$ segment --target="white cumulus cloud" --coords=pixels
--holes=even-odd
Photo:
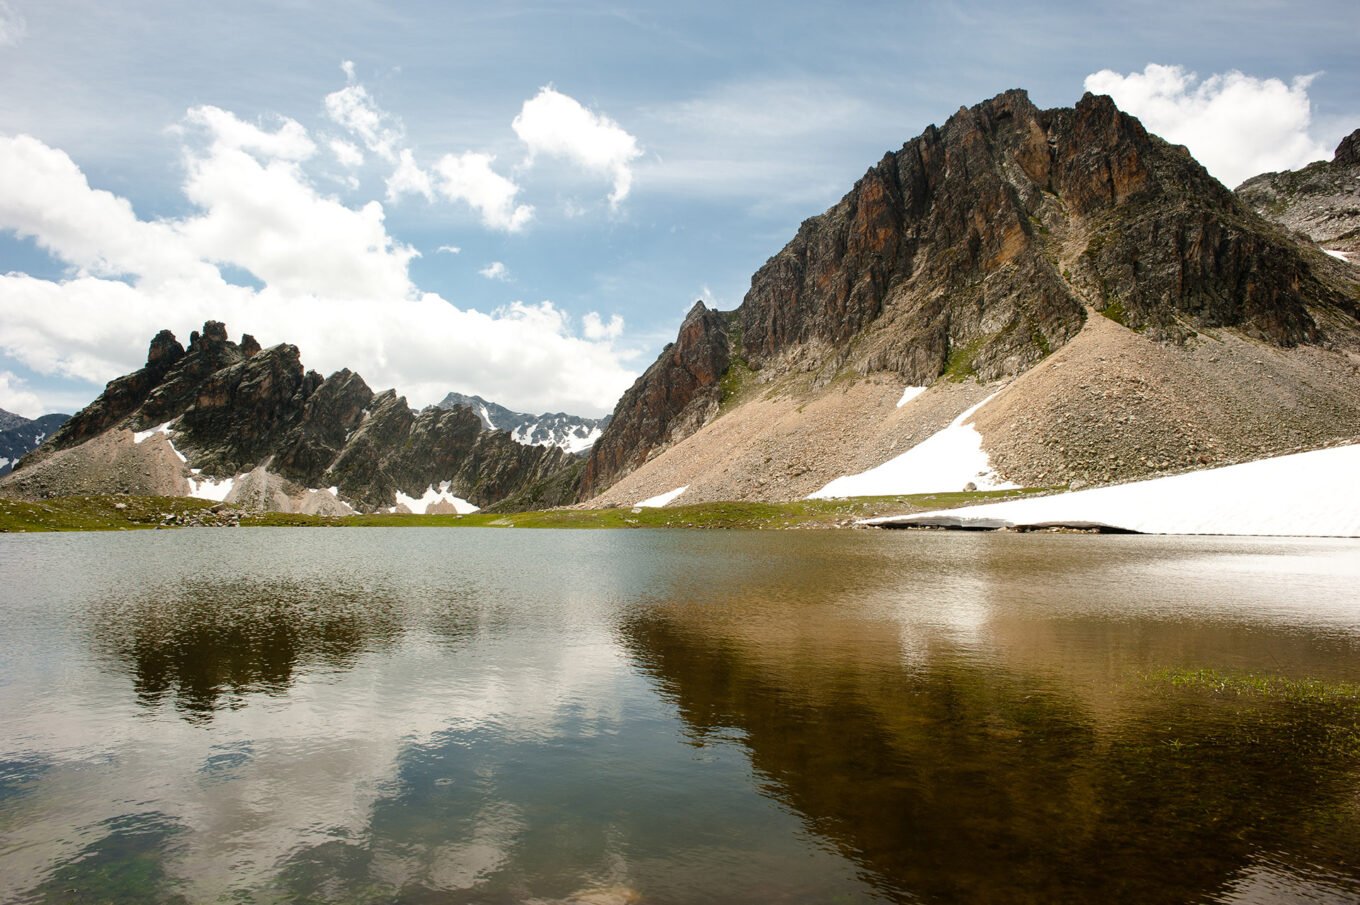
[[[301,124],[288,118],[280,118],[280,127],[272,132],[241,120],[230,113],[214,106],[198,106],[190,109],[185,118],[188,123],[204,127],[212,137],[215,148],[244,151],[258,154],[264,157],[303,162],[314,155],[316,147]]]
[[[1312,161],[1330,157],[1330,150],[1310,134],[1311,114],[1308,89],[1315,76],[1297,76],[1288,84],[1278,78],[1258,78],[1236,71],[1212,75],[1204,79],[1180,66],[1150,64],[1141,72],[1122,74],[1106,69],[1086,77],[1086,90],[1111,96],[1120,108],[1138,117],[1149,130],[1172,142],[1185,145],[1210,173],[1230,188],[1259,173],[1298,168]]]
[[[509,279],[509,270],[503,262],[498,261],[494,261],[478,271],[480,275],[488,279],[495,280],[504,281]]]
[[[243,125],[230,114],[217,111],[222,115],[204,122],[210,129],[212,139],[207,152],[186,152],[188,176],[183,192],[202,213],[176,222],[174,228],[184,240],[182,244],[203,260],[242,267],[266,284],[284,293],[367,299],[402,298],[415,292],[407,276],[407,264],[418,252],[393,240],[386,232],[382,205],[372,200],[356,210],[318,193],[294,160],[287,157],[261,160],[241,150],[222,136],[236,137]],[[254,141],[254,148],[272,147],[269,141]]]
[[[0,352],[40,374],[66,376],[99,384],[141,366],[150,336],[165,327],[184,339],[206,319],[224,320],[232,331],[251,332],[265,345],[286,341],[299,345],[306,365],[327,373],[346,366],[357,371],[375,388],[394,386],[416,406],[435,402],[453,387],[465,387],[523,410],[608,411],[634,377],[611,342],[574,330],[573,319],[550,302],[518,303],[487,313],[457,306],[412,284],[407,266],[416,252],[387,233],[382,205],[375,200],[353,208],[317,191],[297,158],[310,139],[284,119],[272,132],[243,122],[225,112],[196,108],[184,129],[186,174],[183,191],[195,210],[177,219],[142,219],[127,200],[92,186],[70,156],[30,136],[0,137],[0,229],[30,238],[71,269],[60,279],[42,279],[22,273],[0,274]],[[514,188],[479,197],[488,211],[515,223]],[[223,278],[220,265],[244,269],[261,281],[262,289],[232,285]],[[22,385],[7,381],[1,397],[36,412]]]
[[[332,121],[348,130],[362,141],[369,150],[386,160],[393,162],[397,160],[399,148],[404,138],[404,129],[399,121],[378,107],[364,86],[356,82],[353,63],[346,60],[342,65],[349,83],[346,87],[327,95],[324,100],[325,110]]]
[[[396,200],[405,194],[419,195],[428,201],[433,200],[434,196],[430,175],[415,162],[412,152],[408,149],[401,149],[397,166],[386,182],[386,197],[389,202]]]
[[[536,155],[558,156],[574,162],[584,168],[612,179],[613,188],[609,196],[610,205],[616,206],[628,196],[633,180],[632,164],[642,153],[636,138],[606,116],[592,112],[576,100],[548,86],[541,89],[535,97],[525,102],[512,124],[515,133],[528,149],[532,158]]]
[[[91,188],[82,172],[67,154],[30,136],[0,137],[0,227],[26,238],[34,239],[39,246],[80,272],[107,277],[135,274],[145,282],[159,282],[181,278],[212,279],[217,273],[183,245],[173,223],[139,221],[129,202],[108,192]]]
[[[479,213],[485,226],[510,232],[520,231],[532,218],[534,210],[532,206],[514,203],[520,189],[518,185],[493,170],[494,155],[468,151],[458,155],[448,154],[440,159],[435,168],[440,178],[435,189],[449,200],[466,202]]]
[[[596,312],[588,312],[583,319],[583,334],[587,339],[598,340],[614,340],[621,336],[624,326],[623,318],[617,314],[612,315],[607,323],[603,321],[600,315]]]
[[[0,371],[0,409],[32,419],[40,417],[48,412],[37,394],[27,389],[26,381],[9,371]]]
[[[336,159],[340,164],[348,169],[353,169],[363,165],[364,157],[362,151],[352,143],[341,139],[330,139],[329,146]]]

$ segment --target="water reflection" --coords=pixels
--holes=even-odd
[[[1220,684],[1220,674],[1176,671],[1135,676],[1105,693],[1120,699],[1117,720],[1061,679],[1011,668],[996,659],[1013,643],[1031,658],[1043,640],[1002,619],[990,622],[988,657],[958,645],[937,613],[912,632],[917,655],[904,662],[884,656],[888,626],[851,615],[834,596],[801,608],[797,622],[776,635],[736,623],[722,604],[681,601],[640,612],[622,628],[627,645],[683,717],[697,744],[739,737],[768,791],[800,813],[810,828],[869,869],[883,890],[912,901],[1198,901],[1241,886],[1264,853],[1273,853],[1276,873],[1316,895],[1360,896],[1360,805],[1354,792],[1360,773],[1360,701],[1354,686],[1281,682]],[[1149,659],[1176,658],[1176,641],[1151,650],[1140,640]],[[1099,657],[1104,625],[1086,640],[1086,655]]]
[[[121,815],[82,830],[81,835],[94,837],[76,855],[63,863],[39,886],[26,897],[24,901],[54,905],[74,905],[78,903],[109,905],[188,905],[189,901],[178,889],[179,884],[165,870],[166,855],[183,831],[183,827],[159,812]]]
[[[0,566],[0,635],[14,643],[0,664],[0,901],[87,901],[720,903],[836,901],[1252,901],[1360,898],[1355,683],[1360,681],[1360,607],[1345,598],[1360,581],[1354,546],[1111,538],[825,534],[245,531],[1,539]]]
[[[391,599],[351,588],[278,580],[208,580],[185,578],[171,585],[153,588],[130,598],[102,600],[92,611],[92,644],[102,655],[122,663],[131,672],[138,701],[153,708],[169,698],[187,721],[207,721],[219,709],[240,707],[251,693],[285,695],[301,668],[348,669],[363,650],[392,641],[402,629]]]

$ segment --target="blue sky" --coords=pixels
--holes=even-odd
[[[1108,6],[1050,3],[671,4],[282,2],[278,3],[0,1],[0,253],[0,406],[27,414],[83,406],[108,379],[139,365],[154,329],[168,325],[182,337],[208,315],[270,343],[290,340],[319,371],[352,366],[376,388],[395,385],[419,406],[451,390],[479,393],[515,408],[601,413],[660,350],[696,297],[727,309],[739,304],[752,272],[884,154],[956,110],[1018,85],[1043,106],[1071,105],[1091,80],[1168,137],[1185,143],[1224,181],[1321,157],[1360,122],[1360,8],[1349,2],[1122,3]]]

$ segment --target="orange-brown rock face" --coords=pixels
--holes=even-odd
[[[675,343],[669,344],[655,363],[627,390],[616,407],[611,425],[594,445],[582,475],[581,496],[586,499],[643,463],[651,453],[697,429],[717,412],[721,396],[720,382],[729,365],[729,342],[725,316],[697,302],[683,322]],[[613,424],[623,418],[625,427],[615,430]]]
[[[1321,325],[1353,339],[1360,330],[1354,284],[1247,208],[1184,151],[1152,135],[1106,97],[1086,95],[1072,108],[1040,110],[1018,89],[958,112],[941,127],[932,126],[871,168],[839,203],[802,224],[794,238],[756,273],[741,306],[728,316],[743,364],[773,377],[792,366],[827,379],[837,373],[892,372],[908,385],[929,385],[945,372],[993,379],[1020,374],[1075,336],[1092,309],[1159,340],[1177,341],[1202,328],[1230,328],[1282,347],[1331,339]],[[670,348],[621,402],[588,465],[581,496],[586,499],[643,462],[662,445],[687,435],[719,413],[716,405],[693,404],[697,387],[714,385],[677,366]],[[675,348],[684,348],[694,327],[688,321]]]

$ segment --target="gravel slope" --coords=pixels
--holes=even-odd
[[[1312,347],[1282,349],[1227,331],[1203,332],[1180,345],[1156,342],[1090,311],[1083,329],[1068,344],[1010,383],[939,382],[899,409],[903,387],[882,375],[839,381],[815,391],[789,383],[762,389],[694,434],[656,456],[586,506],[629,505],[688,484],[677,505],[719,500],[788,500],[805,497],[838,476],[866,471],[910,449],[987,395],[998,394],[972,418],[994,467],[1003,478],[1025,486],[1097,485],[1238,462],[1360,439],[1360,356],[1353,351]]]

